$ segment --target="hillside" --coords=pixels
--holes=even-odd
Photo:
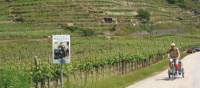
[[[136,16],[139,9],[144,9],[150,12],[151,18],[149,23],[154,30],[159,29],[184,29],[191,28],[191,24],[194,25],[194,30],[199,28],[200,19],[199,15],[196,15],[191,11],[183,9],[176,5],[169,4],[164,0],[55,0],[0,0],[0,10],[1,8],[0,17],[0,33],[1,38],[15,37],[24,38],[22,37],[38,38],[45,37],[54,33],[60,34],[65,33],[69,33],[76,35],[80,33],[72,33],[72,31],[68,31],[69,27],[73,26],[72,30],[89,30],[97,34],[108,34],[113,33],[117,35],[129,34],[141,30],[141,26]],[[112,19],[112,23],[106,23],[104,18],[108,18]]]
[[[175,42],[177,47],[179,48],[182,56],[186,54],[185,50],[188,48],[195,47],[200,45],[200,21],[199,2],[194,0],[185,0],[183,2],[178,2],[183,0],[176,0],[172,5],[166,0],[0,0],[0,88],[60,88],[61,84],[61,73],[64,72],[63,76],[64,76],[64,88],[124,88],[129,85],[148,76],[164,69],[168,64],[166,57],[166,52],[169,48],[171,43]],[[66,42],[67,45],[62,47],[64,51],[60,51],[60,43],[57,49],[53,49],[58,42],[51,41],[56,38],[51,36],[60,34],[71,35],[70,42]],[[59,56],[63,56],[64,52],[70,57],[70,63],[63,66],[64,71],[60,69],[61,66],[57,64],[53,64],[53,60],[62,58],[54,58],[54,55]]]

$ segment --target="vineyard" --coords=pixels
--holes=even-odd
[[[167,49],[169,48],[169,43],[172,41],[176,41],[177,46],[179,46],[183,51],[187,47],[196,45],[200,44],[199,37],[193,38],[192,36],[174,35],[168,35],[164,36],[149,36],[141,38],[142,37],[114,37],[110,39],[104,38],[82,38],[72,37],[72,63],[65,66],[65,79],[68,84],[67,86],[75,87],[75,88],[79,87],[83,88],[84,87],[92,87],[92,85],[87,85],[87,83],[94,82],[110,76],[124,75],[128,73],[136,70],[150,65],[158,62],[165,58]],[[6,41],[3,43],[1,43],[1,58],[0,60],[1,70],[11,69],[18,70],[22,71],[22,73],[27,75],[27,79],[32,85],[28,86],[34,86],[39,85],[43,88],[49,84],[49,86],[57,86],[57,88],[59,84],[60,70],[60,66],[58,65],[51,64],[52,57],[51,56],[51,40],[41,41],[42,40],[34,41],[27,40],[21,41],[16,41],[17,42],[10,41]],[[11,86],[8,82],[8,84],[2,84],[4,85]],[[21,73],[18,74],[21,75]]]
[[[119,77],[127,75],[152,66],[156,64],[161,63],[166,60],[166,53],[171,42],[175,42],[180,49],[182,54],[186,54],[185,50],[188,48],[200,45],[200,38],[199,34],[200,16],[189,9],[184,9],[177,5],[169,4],[164,0],[0,0],[0,88],[60,88],[61,72],[60,65],[56,64],[52,64],[52,35],[61,34],[71,34],[71,63],[64,66],[64,88],[105,88],[111,84],[105,84],[111,80],[117,82],[120,86],[115,86],[111,88],[124,88],[123,81],[122,83],[113,79]],[[148,23],[142,23],[138,16],[138,11],[141,10],[149,14]],[[188,2],[189,0],[184,0]]]
[[[61,0],[57,1],[51,0],[11,0],[6,2],[6,0],[0,0],[0,10],[1,8],[0,17],[0,24],[1,28],[0,39],[6,39],[19,38],[17,39],[26,38],[41,38],[46,37],[52,34],[62,34],[66,33],[75,35],[76,36],[85,35],[79,29],[91,30],[88,32],[94,35],[125,35],[134,33],[136,31],[141,31],[141,27],[140,23],[137,18],[137,10],[144,9],[148,11],[151,15],[149,22],[154,30],[165,29],[181,29],[182,31],[195,33],[198,29],[200,21],[199,20],[199,15],[194,15],[192,11],[183,9],[177,6],[168,4],[163,0],[150,1],[144,0],[93,0]],[[111,18],[113,22],[109,23],[105,22],[104,18]],[[69,31],[68,26],[76,27],[76,29]]]

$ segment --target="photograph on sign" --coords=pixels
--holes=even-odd
[[[53,47],[53,63],[60,64],[70,63],[70,35],[53,35],[52,39],[53,41],[53,45],[52,43]]]

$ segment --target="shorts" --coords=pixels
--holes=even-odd
[[[177,60],[175,62],[175,64],[179,64],[179,59],[175,59],[171,58],[169,60],[172,64],[173,60]]]

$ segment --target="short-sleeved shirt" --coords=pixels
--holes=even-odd
[[[179,49],[177,48],[173,49],[169,49],[168,54],[169,52],[169,56],[172,58],[176,58],[179,57]]]

